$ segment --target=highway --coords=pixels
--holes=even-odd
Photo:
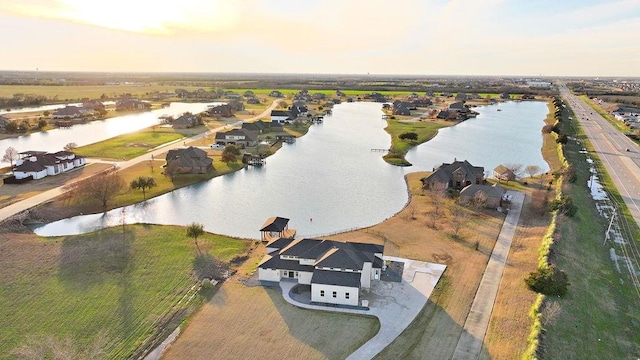
[[[573,94],[562,84],[559,88],[562,97],[567,105],[571,107],[594,148],[596,154],[601,160],[636,222],[640,227],[640,148],[629,138],[611,124],[580,98]]]

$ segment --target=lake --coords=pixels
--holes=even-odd
[[[337,105],[322,124],[314,125],[306,135],[293,144],[286,144],[261,167],[252,167],[201,183],[186,187],[138,204],[100,214],[79,216],[38,227],[33,230],[39,235],[50,236],[83,233],[110,226],[117,226],[123,222],[186,225],[192,222],[202,223],[207,231],[245,238],[259,238],[259,228],[268,216],[280,216],[290,218],[289,228],[297,229],[299,236],[312,237],[376,224],[392,216],[403,208],[408,200],[407,187],[403,176],[410,172],[429,170],[439,163],[468,158],[473,165],[484,166],[487,172],[499,164],[513,162],[529,165],[535,164],[548,169],[541,155],[542,138],[541,131],[548,109],[545,103],[537,102],[504,103],[499,113],[493,105],[476,109],[481,115],[453,127],[442,129],[435,138],[411,151],[407,159],[416,165],[409,167],[392,166],[383,161],[379,152],[372,152],[371,148],[389,148],[390,136],[383,130],[387,123],[381,119],[381,103],[358,102]],[[517,136],[518,141],[508,142],[502,138],[511,140]]]
[[[68,128],[61,128],[0,140],[0,151],[4,152],[7,148],[12,147],[20,152],[29,151],[39,151],[56,152],[62,150],[66,144],[73,142],[80,146],[91,144],[124,134],[134,132],[160,123],[158,117],[165,114],[176,116],[187,112],[198,113],[206,110],[207,106],[217,103],[171,103],[170,107],[150,111],[126,115],[74,125]]]

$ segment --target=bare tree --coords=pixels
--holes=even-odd
[[[549,200],[549,195],[547,191],[541,189],[537,189],[532,192],[532,197],[531,206],[532,210],[542,216],[548,210]]]
[[[541,313],[542,315],[542,321],[544,325],[553,323],[561,313],[562,311],[561,305],[557,301],[553,301],[545,300]]]
[[[124,180],[115,172],[109,172],[96,175],[85,180],[79,183],[75,192],[78,195],[95,199],[101,202],[102,206],[106,210],[108,203],[126,187]]]
[[[524,170],[529,176],[529,177],[533,178],[533,177],[541,172],[541,168],[539,166],[535,165],[527,165]]]
[[[469,220],[469,215],[465,209],[461,206],[455,203],[456,202],[451,202],[449,206],[450,214],[450,222],[452,230],[452,234],[454,238],[458,238],[460,230],[466,225]]]
[[[72,151],[78,147],[78,145],[74,142],[69,142],[71,143],[67,143],[64,147],[64,150],[67,151]]]
[[[437,219],[440,218],[440,211],[445,201],[446,197],[446,184],[441,182],[434,182],[429,188],[427,192],[427,196],[432,207],[432,211],[426,213],[427,217],[431,220],[430,227],[435,229]]]
[[[487,196],[484,192],[480,191],[477,191],[474,195],[472,199],[470,204],[473,209],[478,210],[482,209],[486,206],[487,202]]]
[[[11,147],[10,147],[8,148],[7,148],[5,153],[2,159],[2,162],[9,162],[11,166],[12,170],[13,168],[13,163],[17,160],[19,159],[19,153],[15,148]]]

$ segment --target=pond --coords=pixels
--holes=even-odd
[[[118,225],[123,222],[185,225],[194,222],[202,223],[207,231],[245,238],[259,238],[259,228],[268,216],[280,216],[290,218],[290,228],[298,229],[298,236],[312,237],[376,224],[392,216],[403,208],[409,199],[404,175],[410,172],[429,170],[438,162],[467,158],[473,159],[472,164],[491,170],[499,163],[512,161],[525,164],[538,164],[548,169],[541,156],[541,129],[548,110],[544,103],[530,102],[503,104],[501,113],[490,107],[478,109],[481,115],[451,128],[442,129],[436,137],[411,152],[410,161],[417,165],[405,168],[389,165],[383,161],[379,152],[371,152],[372,148],[389,148],[390,136],[383,130],[387,123],[381,119],[381,103],[361,103],[338,104],[322,124],[314,125],[306,135],[293,144],[286,144],[261,167],[252,167],[198,184],[186,187],[141,203],[101,214],[79,216],[38,227],[33,230],[39,235],[48,236],[84,233],[105,227]],[[517,147],[501,151],[500,142],[482,135],[484,127],[505,130],[500,136],[518,137]],[[451,137],[446,148],[435,150],[428,146],[455,128],[455,136]],[[464,142],[487,142],[465,151]],[[523,157],[510,157],[517,152]],[[528,123],[526,130],[520,123]]]

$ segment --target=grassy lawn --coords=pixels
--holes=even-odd
[[[578,136],[583,145],[570,141],[565,147],[565,153],[569,162],[575,165],[579,179],[574,183],[565,185],[565,192],[573,198],[578,210],[573,218],[559,217],[557,239],[553,247],[553,257],[558,267],[566,272],[571,284],[567,295],[563,298],[548,298],[549,302],[556,303],[562,309],[557,318],[545,325],[545,335],[542,342],[543,358],[556,359],[627,359],[640,357],[640,333],[637,328],[640,323],[640,314],[637,310],[638,296],[626,274],[617,272],[609,254],[610,244],[603,245],[604,234],[607,228],[607,221],[598,214],[586,185],[589,175],[588,165],[585,160],[585,155],[579,153],[580,148],[585,145],[590,148],[585,136],[581,131]],[[605,178],[603,183],[612,193],[617,201],[621,200],[610,180]],[[569,134],[575,134],[575,124],[563,123],[563,131]],[[631,240],[638,242],[638,230],[633,221],[627,221],[633,226]]]
[[[52,86],[42,85],[4,85],[0,86],[0,97],[11,97],[15,94],[19,93],[45,96],[49,98],[57,97],[58,101],[73,100],[87,98],[95,99],[100,98],[103,94],[110,98],[119,97],[123,94],[128,93],[135,97],[145,97],[145,94],[151,92],[172,92],[177,88],[185,89],[192,92],[200,87],[191,86],[153,85],[144,85],[77,85]]]
[[[193,241],[185,236],[185,228],[169,226],[134,225],[125,227],[125,236],[121,227],[106,229],[85,235],[50,238],[40,238],[31,234],[0,234],[0,260],[3,270],[0,274],[0,316],[5,326],[0,328],[0,358],[9,358],[9,352],[25,342],[28,335],[49,334],[59,337],[70,336],[76,346],[87,346],[101,330],[107,333],[107,357],[114,359],[127,358],[152,335],[159,331],[162,323],[176,313],[178,323],[191,310],[187,304],[175,305],[196,282],[192,274],[192,264],[195,253]],[[206,233],[198,240],[209,253],[225,261],[246,252],[250,242]],[[196,297],[192,307],[204,300]]]
[[[203,132],[208,129],[204,126],[199,126],[189,129],[175,129],[168,127],[155,126],[132,133],[122,135],[96,143],[76,148],[74,152],[82,156],[106,159],[114,159],[118,160],[125,159],[130,159],[144,154],[148,151],[156,147],[166,143]]]
[[[408,150],[433,138],[437,133],[438,129],[456,124],[455,122],[433,121],[401,121],[388,119],[385,131],[391,135],[392,143],[391,147],[392,151],[385,155],[384,158],[388,163],[396,165],[411,165],[404,158]],[[418,140],[400,140],[399,135],[408,132],[415,132],[418,136]]]
[[[377,333],[380,324],[376,318],[340,314],[300,309],[285,302],[279,290],[260,286],[250,287],[243,285],[239,279],[233,279],[223,284],[214,297],[189,322],[177,341],[169,348],[163,359],[309,359],[343,359]],[[255,268],[260,255],[252,258],[247,262]]]

